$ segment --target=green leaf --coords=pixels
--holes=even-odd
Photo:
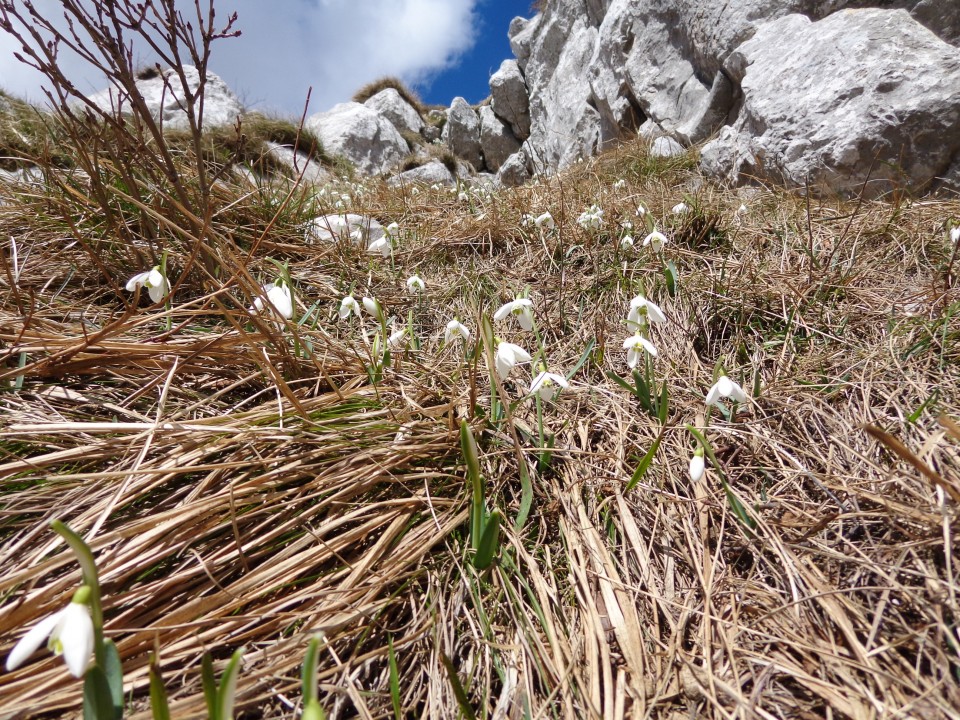
[[[626,491],[628,492],[634,489],[644,476],[652,463],[664,435],[664,430],[661,431],[638,465],[626,487]]]
[[[150,701],[153,720],[170,720],[171,716],[169,706],[168,698],[163,681],[159,665],[155,656],[151,655],[149,673]]]
[[[388,638],[388,647],[389,653],[388,657],[389,663],[389,685],[392,704],[396,720],[402,720],[403,716],[400,693],[399,680],[399,673],[396,655],[392,638],[392,634]]]
[[[208,720],[217,720],[218,716],[217,707],[218,709],[217,686],[213,666],[212,659],[209,653],[205,653],[202,657],[201,672],[203,691],[207,707]]]
[[[83,699],[83,714],[84,720],[107,720],[115,717],[115,708],[106,676],[99,666],[94,665],[87,670],[84,680]]]
[[[596,344],[596,338],[591,338],[580,358],[573,368],[564,376],[568,381],[573,377],[588,360]]]
[[[520,462],[518,468],[521,485],[521,497],[517,515],[515,522],[515,529],[518,531],[522,529],[528,517],[532,506],[533,498],[533,485],[525,462]]]
[[[242,649],[238,649],[234,653],[227,665],[222,677],[217,697],[218,720],[232,720],[234,703],[242,653]]]
[[[441,652],[440,657],[442,663],[447,673],[448,679],[459,707],[462,716],[468,720],[476,720],[476,716],[468,701],[466,694],[458,675],[450,660],[445,654]]]
[[[613,371],[608,370],[605,374],[610,379],[634,396],[639,398],[639,396],[636,389],[628,383],[625,379],[621,377]]]
[[[662,428],[666,423],[669,410],[669,391],[667,382],[663,382],[661,388],[661,392],[658,404],[658,418]]]
[[[673,261],[668,261],[664,267],[663,272],[665,277],[668,293],[671,297],[675,297],[678,283],[678,274],[677,269]]]
[[[122,717],[124,697],[123,690],[123,675],[121,662],[116,646],[112,640],[105,639],[103,645],[103,669],[110,691],[115,711],[115,717]]]
[[[634,368],[632,373],[636,387],[636,395],[639,399],[642,406],[648,413],[652,412],[650,387],[638,368]]]
[[[752,517],[746,508],[740,501],[733,492],[726,481],[722,479],[721,483],[727,497],[728,503],[736,516],[742,524],[751,530],[753,530],[757,527],[757,523]]]
[[[476,550],[478,546],[483,525],[483,517],[484,495],[483,480],[480,472],[477,445],[470,426],[466,421],[462,419],[460,430],[461,449],[467,466],[468,477],[471,493],[471,519],[470,534],[472,547]]]
[[[302,693],[303,702],[304,706],[317,699],[317,670],[319,650],[321,639],[319,635],[314,635],[309,642],[303,663],[301,675]]]
[[[501,524],[504,516],[498,509],[494,509],[488,516],[479,545],[473,559],[473,566],[480,570],[486,570],[491,564],[498,551]]]

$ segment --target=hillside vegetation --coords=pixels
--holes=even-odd
[[[65,606],[81,580],[76,557],[49,527],[58,518],[83,537],[97,558],[106,633],[122,659],[126,717],[151,717],[147,675],[154,654],[176,718],[205,717],[200,658],[209,651],[218,675],[234,651],[243,649],[235,700],[242,717],[300,717],[301,668],[309,641],[319,634],[318,699],[328,717],[659,718],[946,717],[960,707],[956,532],[960,482],[960,296],[957,289],[958,199],[897,197],[876,201],[807,198],[773,188],[723,189],[698,176],[695,155],[656,159],[640,139],[519,189],[389,187],[377,178],[322,187],[251,181],[225,164],[198,160],[190,141],[165,159],[149,141],[134,151],[116,144],[122,128],[89,128],[95,141],[78,142],[74,125],[56,163],[46,158],[42,180],[0,186],[0,408],[0,651],[5,657],[26,628]],[[82,688],[56,657],[40,653],[2,677],[0,716],[79,716]],[[347,211],[391,225],[384,252],[350,238],[310,241],[313,218]],[[146,286],[127,292],[129,278],[158,266],[172,285],[153,302]],[[743,388],[745,399],[704,402],[723,374]],[[532,356],[503,375],[504,340]],[[542,369],[561,375],[549,388],[543,397],[529,388]],[[481,543],[476,531],[501,519],[499,535]],[[346,296],[355,298],[361,313],[340,317]],[[444,337],[455,318],[471,333]]]

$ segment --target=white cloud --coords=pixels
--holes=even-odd
[[[468,49],[475,39],[477,0],[287,0],[267,3],[262,0],[237,0],[217,2],[217,18],[222,21],[236,9],[241,37],[216,41],[209,66],[250,106],[296,115],[302,111],[308,87],[313,86],[310,113],[319,112],[348,99],[363,84],[384,75],[394,75],[412,84],[455,63],[458,55]],[[16,61],[11,54],[18,46],[13,38],[0,31],[0,84],[5,90],[38,102],[43,97],[39,89],[42,78]],[[82,89],[98,89],[105,84],[85,69],[79,59],[62,56],[61,65]],[[38,7],[56,12],[60,3],[53,0],[33,0]],[[194,3],[177,0],[186,8]]]

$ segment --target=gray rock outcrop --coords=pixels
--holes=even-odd
[[[305,122],[306,128],[318,136],[328,152],[344,156],[361,172],[367,174],[378,174],[386,172],[396,166],[409,150],[407,143],[391,122],[374,110],[360,103],[350,102],[338,104],[330,110],[313,115]]]
[[[136,85],[154,119],[162,124],[164,130],[184,130],[190,128],[184,102],[184,85],[175,70],[167,69],[162,71],[152,72],[137,80]],[[221,78],[208,71],[204,88],[204,99],[202,123],[204,127],[232,126],[245,111],[237,97]],[[123,113],[130,113],[130,96],[112,87],[88,96],[88,100],[108,113],[119,110]],[[200,83],[200,74],[194,66],[184,65],[183,69],[186,86],[190,93],[196,93]]]
[[[441,135],[442,142],[448,146],[453,153],[470,163],[477,170],[482,170],[483,166],[482,151],[480,139],[480,121],[478,115],[466,100],[461,97],[456,97],[453,101],[447,115],[447,119]]]
[[[509,126],[496,114],[491,106],[481,106],[479,110],[481,147],[486,168],[493,173],[497,172],[501,166],[511,155],[520,149],[521,143],[513,134]]]
[[[447,186],[452,186],[456,184],[456,179],[449,169],[440,160],[433,160],[424,164],[401,173],[387,182],[392,186],[415,184],[424,184],[431,185],[437,183]]]
[[[512,133],[518,140],[523,141],[530,135],[529,99],[525,82],[516,60],[504,60],[497,72],[492,75],[489,82],[492,109],[496,114],[510,125]]]
[[[417,134],[421,133],[424,123],[418,111],[405,100],[395,88],[387,88],[365,100],[364,105],[374,110],[391,122],[398,131],[406,131]]]
[[[879,195],[901,184],[921,189],[946,172],[960,151],[960,52],[914,21],[905,10],[866,9],[837,12],[816,23],[801,15],[791,15],[762,26],[751,39],[738,47],[725,61],[724,70],[743,91],[742,106],[735,122],[702,150],[702,161],[706,171],[739,184],[754,177],[782,182],[790,186],[810,185],[825,191],[858,192],[863,185],[868,195]]]

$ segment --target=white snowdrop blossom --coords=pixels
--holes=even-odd
[[[952,242],[960,242],[960,226],[954,226],[950,231],[950,238]]]
[[[380,304],[375,298],[367,297],[363,297],[361,302],[364,309],[370,314],[378,318],[379,319],[382,314],[382,310]]]
[[[373,254],[379,253],[382,257],[386,258],[391,254],[392,248],[389,235],[385,235],[370,243],[367,249],[368,253]]]
[[[527,331],[532,330],[534,321],[532,309],[533,302],[528,298],[518,298],[502,306],[494,313],[494,319],[498,321],[503,319],[510,315],[515,316],[518,322],[523,329]]]
[[[527,227],[535,224],[535,219],[532,215],[528,213],[524,213],[521,217],[520,223],[521,227]]]
[[[49,649],[57,655],[62,655],[69,671],[76,678],[82,678],[90,665],[94,647],[94,629],[89,608],[85,601],[79,601],[78,597],[89,597],[89,589],[84,586],[75,594],[74,599],[67,607],[43,619],[27,632],[10,653],[6,662],[6,669],[10,671],[16,669],[46,641]]]
[[[458,201],[461,202],[469,202],[470,198],[470,197],[466,192],[462,191],[458,193]]]
[[[399,226],[397,222],[392,222],[384,228],[385,234],[392,239],[399,238],[400,232]]]
[[[159,266],[155,266],[150,270],[136,274],[127,281],[125,288],[128,292],[135,292],[138,287],[147,287],[152,302],[156,303],[160,302],[169,291],[170,285],[168,281],[160,271]]]
[[[728,398],[736,402],[745,402],[747,397],[741,386],[729,379],[726,375],[722,375],[713,386],[709,390],[705,401],[707,405],[716,405],[721,397]]]
[[[388,347],[392,350],[398,349],[408,334],[408,328],[405,326],[394,332],[388,337]]]
[[[621,178],[614,182],[612,188],[618,190],[624,188],[626,185],[626,180]]]
[[[698,448],[690,459],[689,468],[689,476],[693,482],[697,482],[703,477],[705,470],[705,463],[702,448]]]
[[[654,303],[648,300],[642,295],[638,295],[630,300],[630,308],[627,320],[629,326],[635,330],[647,324],[647,322],[660,323],[665,323],[666,319],[661,309]]]
[[[668,243],[667,237],[658,231],[654,230],[644,238],[643,243],[642,243],[644,247],[651,246],[655,252],[660,252],[664,245]]]
[[[675,215],[685,214],[690,211],[690,207],[684,202],[680,202],[674,206],[671,211]]]
[[[737,210],[736,213],[738,216],[747,214],[749,210],[747,206],[745,204],[741,204]]]
[[[529,353],[521,347],[512,343],[500,341],[497,347],[495,358],[496,371],[499,377],[503,380],[508,375],[515,365],[529,363],[532,359]]]
[[[414,274],[406,280],[406,286],[409,291],[420,293],[425,290],[425,283],[418,275]]]
[[[636,367],[640,360],[644,351],[648,353],[651,357],[656,357],[658,353],[654,345],[640,334],[636,334],[625,339],[623,343],[623,348],[627,350],[627,360],[628,366],[632,369]]]
[[[449,344],[456,338],[462,338],[464,342],[468,341],[470,337],[470,330],[456,319],[454,319],[447,323],[445,330],[444,339],[445,343]]]
[[[643,218],[648,212],[645,206],[641,204],[636,208],[636,216]]]
[[[596,205],[592,205],[589,209],[581,214],[578,218],[578,224],[586,230],[595,231],[601,227],[603,222],[603,210]]]
[[[293,318],[293,303],[292,294],[290,288],[283,284],[268,283],[262,286],[262,290],[271,306],[278,314],[287,319]],[[254,300],[252,311],[258,313],[262,312],[264,308],[264,303],[262,297],[257,296]]]
[[[620,245],[623,250],[628,250],[634,247],[634,238],[629,234],[623,236],[620,241]]]
[[[534,222],[538,228],[545,228],[552,231],[556,227],[554,219],[551,213],[547,211],[535,218]]]
[[[543,371],[531,381],[529,390],[531,394],[537,393],[543,401],[551,401],[559,391],[558,388],[566,389],[570,386],[564,375]]]
[[[339,316],[342,320],[348,319],[351,314],[358,316],[360,315],[360,305],[353,296],[346,296],[341,301],[338,312]]]

